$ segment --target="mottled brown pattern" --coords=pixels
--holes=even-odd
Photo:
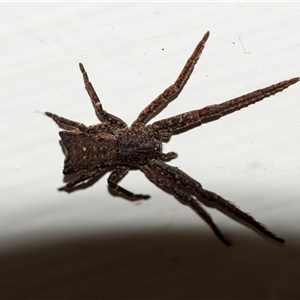
[[[114,168],[108,178],[108,184],[110,189],[133,201],[143,199],[147,199],[151,196],[140,194],[135,194],[119,186],[118,182],[127,174],[131,167],[139,168],[156,185],[172,195],[182,203],[192,208],[211,228],[224,244],[229,245],[230,243],[215,224],[210,216],[201,205],[201,202],[205,202],[252,226],[266,236],[280,243],[285,242],[250,216],[239,209],[231,202],[214,193],[204,189],[201,184],[176,167],[171,166],[163,162],[176,158],[177,154],[173,152],[162,153],[162,143],[170,139],[173,134],[192,126],[199,126],[203,123],[209,122],[275,94],[287,88],[291,85],[299,81],[298,77],[283,81],[265,88],[252,92],[220,104],[212,105],[197,110],[191,111],[147,125],[145,124],[169,104],[180,92],[189,78],[203,50],[209,35],[208,31],[199,43],[175,82],[170,86],[144,109],[130,127],[121,119],[105,111],[94,89],[82,64],[79,64],[83,77],[86,89],[97,113],[102,122],[96,125],[89,126],[46,112],[45,114],[60,124],[66,125],[75,129],[59,132],[65,149],[64,174],[76,174],[80,175],[59,190],[69,190],[73,187],[96,176],[112,167]]]

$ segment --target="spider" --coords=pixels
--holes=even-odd
[[[203,188],[201,184],[178,168],[171,166],[165,162],[178,157],[175,152],[162,153],[162,143],[169,141],[172,135],[217,119],[224,115],[248,106],[285,89],[299,81],[298,77],[283,81],[222,103],[208,106],[201,109],[190,111],[168,118],[160,120],[148,125],[148,121],[165,108],[169,102],[178,96],[188,80],[203,50],[210,33],[207,32],[197,46],[174,83],[164,90],[161,94],[142,110],[137,119],[129,126],[121,119],[105,111],[90,81],[83,65],[79,64],[86,89],[101,123],[95,125],[87,126],[81,123],[64,118],[49,112],[44,113],[58,123],[72,128],[59,132],[64,147],[65,157],[63,172],[64,175],[78,174],[77,178],[71,181],[58,190],[70,191],[73,187],[109,170],[113,169],[108,178],[109,189],[132,201],[149,198],[149,195],[135,194],[117,184],[124,178],[131,168],[137,168],[143,172],[149,180],[168,193],[172,195],[183,204],[191,208],[208,224],[219,239],[226,245],[230,245],[229,240],[225,237],[201,204],[205,202],[257,230],[267,237],[280,243],[284,243],[283,239],[277,236],[248,214],[239,209],[231,202],[214,193]]]

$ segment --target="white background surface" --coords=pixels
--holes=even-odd
[[[280,247],[215,210],[209,209],[216,222],[233,243],[232,247],[226,248],[195,213],[150,183],[141,172],[133,171],[121,183],[132,192],[150,194],[153,198],[137,205],[109,193],[105,175],[91,187],[68,194],[56,191],[63,183],[62,169],[64,156],[59,144],[58,125],[42,114],[46,110],[89,125],[98,122],[83,84],[77,63],[82,62],[106,110],[120,117],[130,124],[144,107],[176,79],[185,62],[205,32],[210,29],[211,36],[191,78],[179,97],[168,106],[155,120],[229,99],[289,78],[300,76],[300,5],[296,3],[231,3],[227,4],[175,3],[0,3],[1,26],[0,31],[1,46],[0,99],[1,103],[0,150],[1,159],[0,244],[1,265],[0,272],[0,297],[41,298],[57,297],[72,298],[205,299],[299,299],[299,216],[300,104],[299,99],[300,83],[283,92],[243,110],[175,137],[165,147],[165,151],[176,151],[180,156],[171,162],[201,182],[203,186],[233,201],[286,240],[285,247]]]

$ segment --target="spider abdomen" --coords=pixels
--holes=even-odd
[[[111,165],[117,162],[116,139],[114,135],[104,132],[92,134],[88,134],[77,130],[73,130],[69,131],[63,131],[59,132],[63,144],[65,149],[65,157],[63,173],[65,175],[77,173],[81,171],[97,169],[98,168]]]
[[[119,164],[124,165],[131,166],[135,166],[143,164],[147,164],[151,159],[158,158],[162,151],[162,143],[151,136],[141,129],[131,128],[120,129],[116,134],[117,144],[117,159]]]

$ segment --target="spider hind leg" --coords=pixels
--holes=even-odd
[[[87,73],[82,63],[79,63],[79,67],[81,72],[83,76],[85,87],[89,95],[95,109],[99,116],[106,122],[117,129],[118,128],[123,128],[127,127],[126,123],[122,120],[114,115],[109,113],[104,110],[99,98],[92,84],[89,80]]]
[[[85,125],[79,122],[68,119],[49,112],[45,112],[45,115],[53,119],[56,123],[61,124],[63,124],[70,127],[76,128],[83,132],[87,131],[88,127]]]
[[[100,168],[102,169],[97,169],[93,171],[84,173],[79,176],[73,180],[68,183],[64,186],[58,189],[60,191],[65,191],[69,192],[71,189],[79,184],[84,182],[94,177],[99,174],[105,170],[105,168]]]

